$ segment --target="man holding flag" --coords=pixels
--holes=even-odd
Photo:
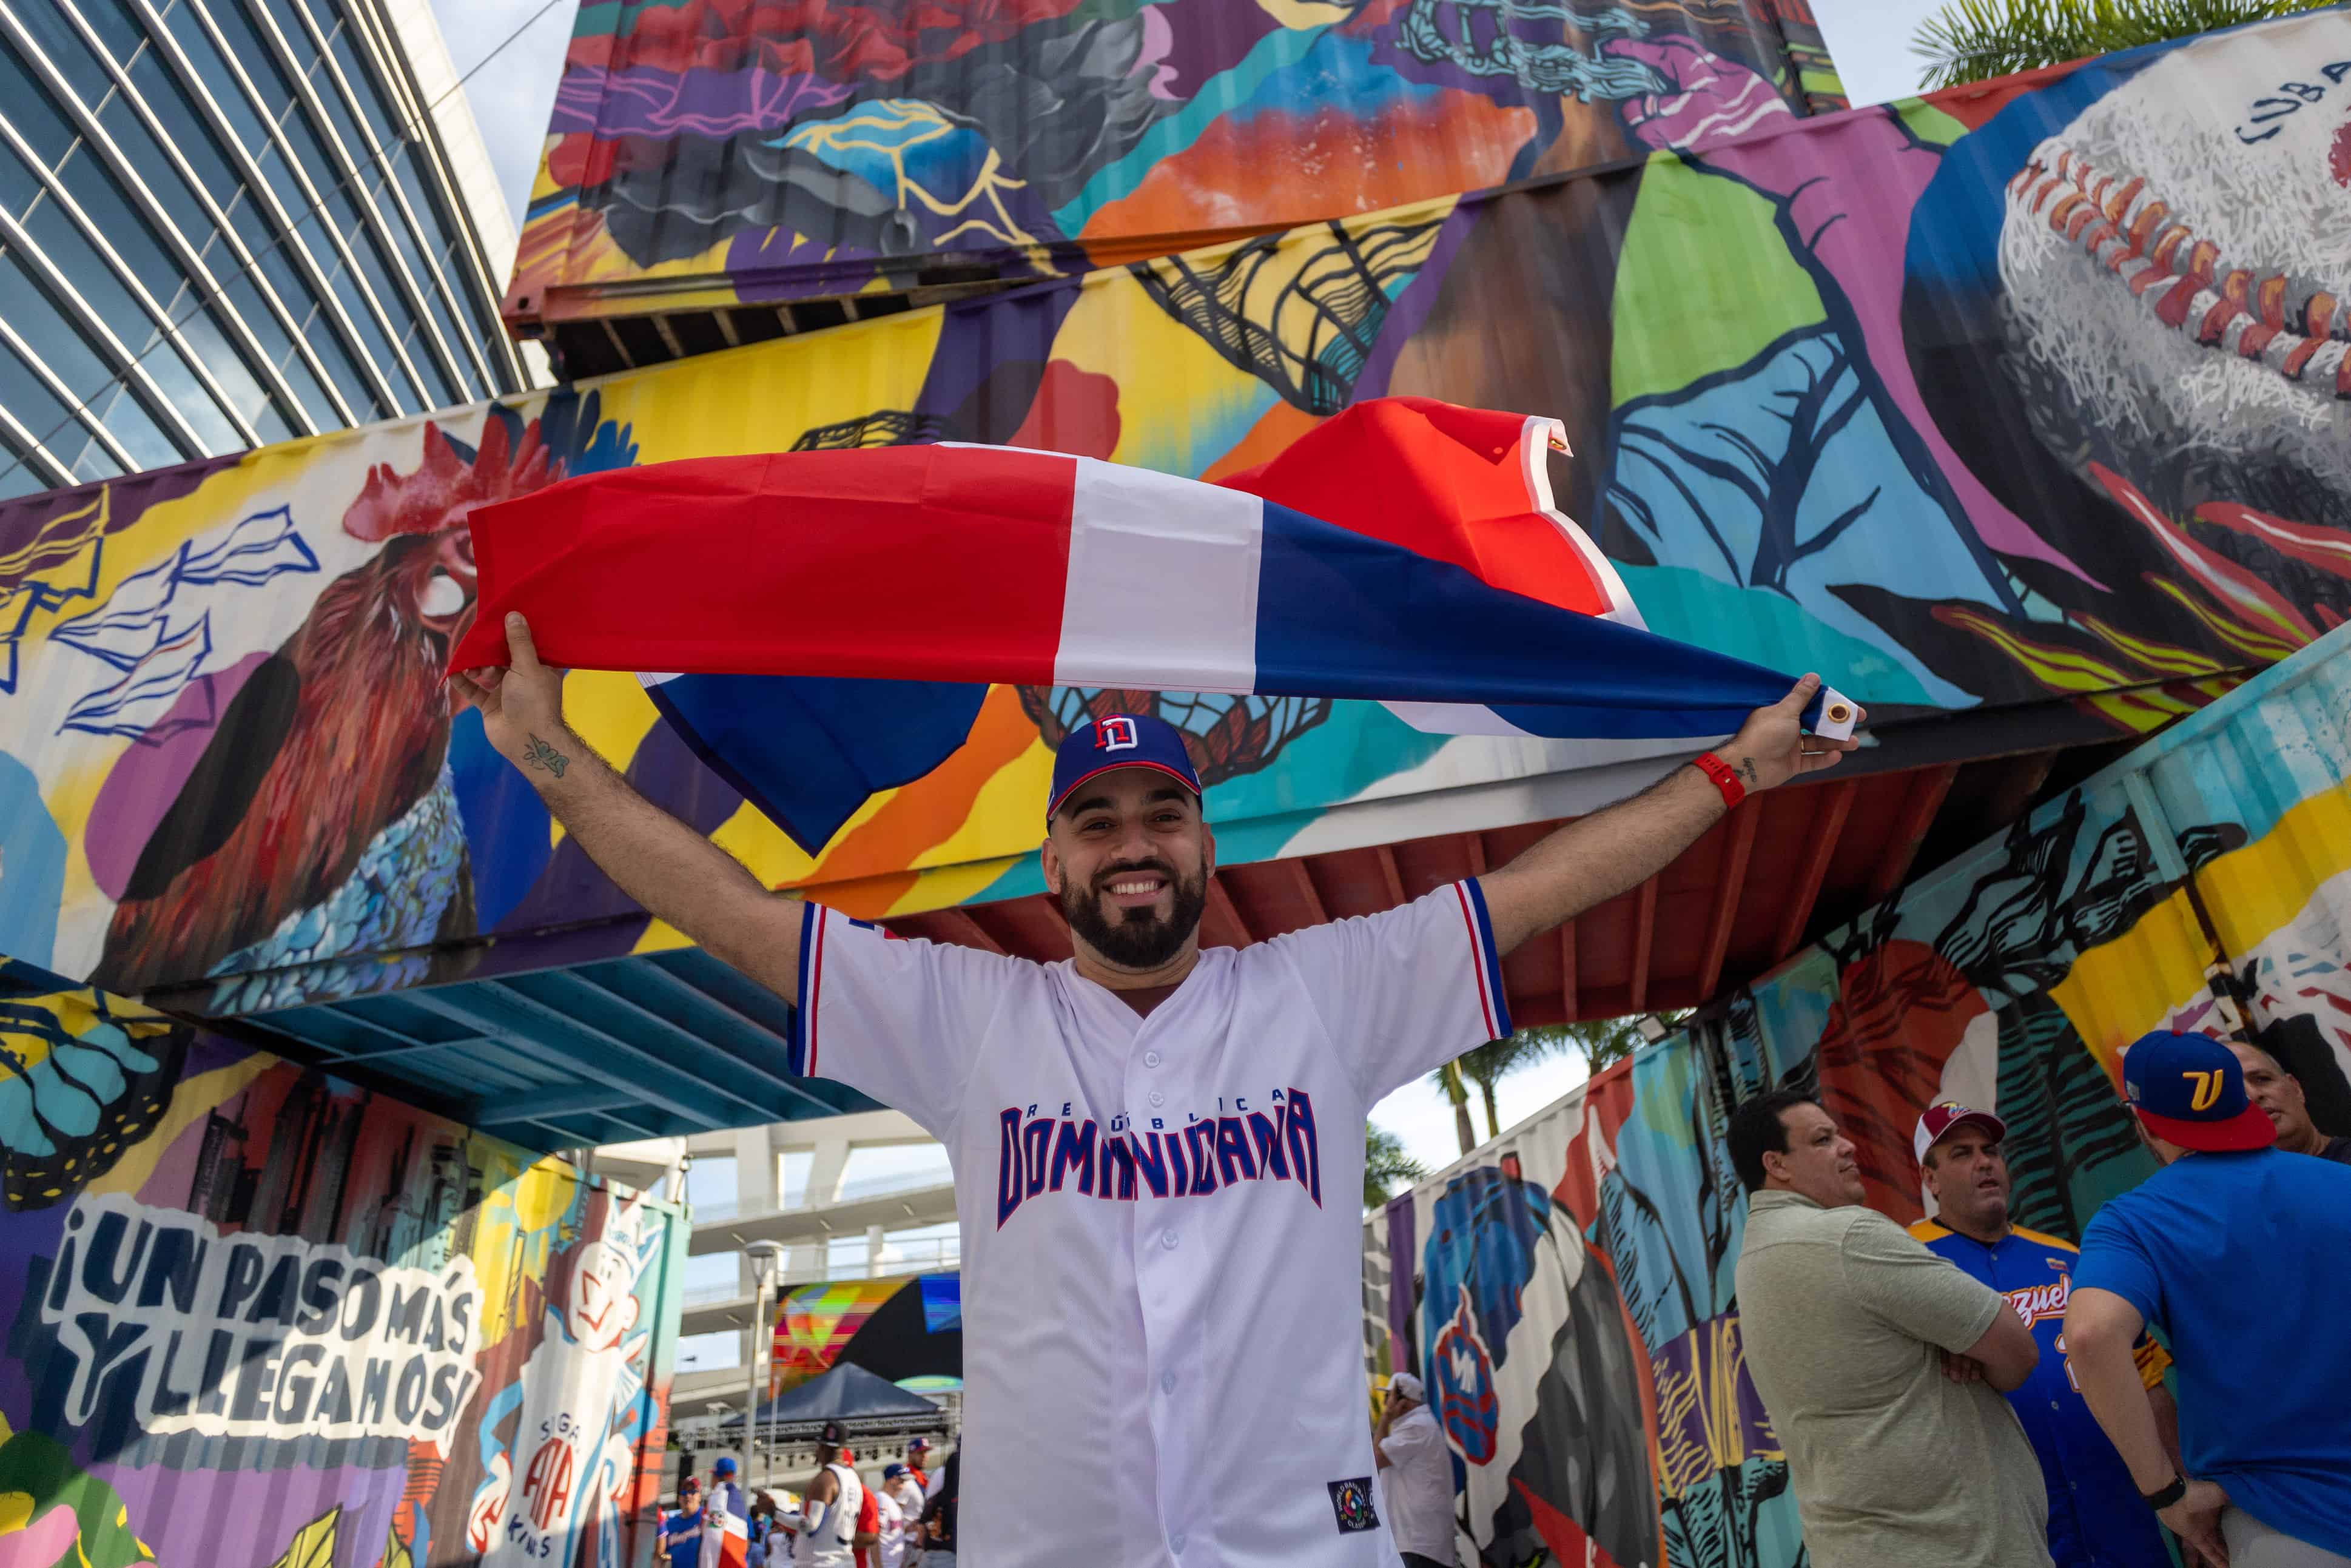
[[[1503,867],[1379,915],[1304,929],[1239,950],[1198,945],[1217,845],[1182,733],[1149,715],[1103,715],[1066,737],[1042,808],[1041,874],[1069,923],[1075,956],[1052,966],[914,940],[768,890],[723,851],[643,799],[563,723],[560,684],[521,614],[509,613],[460,646],[458,686],[571,837],[644,908],[797,1005],[791,1070],[834,1078],[904,1111],[947,1146],[956,1174],[965,1272],[966,1429],[978,1440],[957,1532],[991,1568],[1093,1562],[1190,1568],[1266,1563],[1393,1568],[1398,1559],[1374,1505],[1374,1458],[1361,1412],[1359,1191],[1366,1111],[1389,1091],[1510,1030],[1499,963],[1520,941],[1635,887],[1670,862],[1743,797],[1836,763],[1855,743],[1805,733],[1820,685],[1812,675],[1747,714],[1729,742],[1628,800],[1563,826]],[[1543,706],[1588,716],[1589,692],[1531,687],[1520,642],[1499,682],[1351,689],[1342,694],[1447,704],[1509,697],[1537,734]],[[522,601],[496,596],[498,533],[475,517],[486,613]],[[1708,716],[1769,674],[1739,666],[1687,706]],[[1698,670],[1711,657],[1618,625],[1629,657],[1657,647]],[[1610,700],[1672,701],[1650,666]],[[1386,546],[1309,540],[1348,570]],[[974,513],[1014,506],[993,470]],[[1268,1420],[1286,1421],[1279,1441],[1237,1441]],[[501,624],[510,669],[486,667]],[[1686,733],[1641,724],[1643,709],[1618,734]],[[1262,549],[1297,551],[1266,526]]]

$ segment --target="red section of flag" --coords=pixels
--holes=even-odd
[[[507,664],[503,613],[517,609],[529,618],[540,657],[553,666],[720,674],[775,668],[782,652],[799,674],[930,680],[972,658],[975,607],[983,607],[991,666],[1007,682],[1050,684],[1061,630],[1075,468],[1068,456],[996,448],[907,447],[691,460],[589,475],[474,514],[472,533],[483,591],[476,618],[451,658],[455,669]],[[643,563],[661,563],[650,581]]]
[[[1303,435],[1268,463],[1218,481],[1300,513],[1459,566],[1495,587],[1578,612],[1604,616],[1613,607],[1609,589],[1584,551],[1535,491],[1522,453],[1531,446],[1535,464],[1543,462],[1541,438],[1528,444],[1526,416],[1463,407],[1417,397],[1396,397],[1353,405]]]

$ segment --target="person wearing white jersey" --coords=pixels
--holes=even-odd
[[[923,1544],[921,1521],[927,1499],[917,1471],[905,1464],[893,1463],[884,1467],[883,1472],[883,1491],[897,1504],[903,1522],[904,1561],[911,1563],[920,1559]]]
[[[493,744],[520,768],[573,840],[648,911],[797,1005],[789,1069],[839,1080],[904,1112],[946,1145],[954,1170],[962,1250],[967,1474],[956,1512],[957,1542],[988,1568],[1113,1563],[1137,1568],[1396,1568],[1397,1554],[1371,1501],[1375,1464],[1362,1404],[1359,1201],[1367,1112],[1383,1095],[1510,1030],[1499,959],[1522,940],[1642,884],[1752,791],[1833,764],[1855,744],[1805,736],[1800,722],[1816,679],[1750,716],[1730,743],[1628,800],[1560,828],[1506,865],[1374,915],[1304,928],[1238,950],[1198,945],[1216,846],[1181,733],[1147,715],[1100,715],[1062,741],[1044,812],[1041,877],[1070,924],[1073,958],[1050,965],[912,939],[769,891],[724,851],[645,800],[562,723],[560,677],[541,664],[520,616],[507,619],[511,669],[455,675]]]
[[[778,1514],[778,1523],[797,1533],[793,1559],[798,1568],[854,1568],[854,1536],[863,1498],[863,1485],[854,1467],[840,1462],[844,1429],[830,1421],[823,1427],[818,1448],[827,1458],[810,1482],[799,1510]]]
[[[905,1514],[896,1498],[887,1486],[871,1489],[877,1511],[877,1542],[872,1552],[878,1568],[903,1568],[906,1561],[907,1541]]]
[[[1400,1373],[1391,1378],[1382,1418],[1374,1437],[1376,1458],[1391,1533],[1406,1568],[1458,1568],[1457,1528],[1451,1451],[1426,1401],[1424,1386],[1416,1375]]]

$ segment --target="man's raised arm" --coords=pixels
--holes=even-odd
[[[1664,868],[1728,812],[1721,789],[1697,768],[1680,767],[1641,793],[1570,823],[1532,845],[1499,870],[1479,878],[1497,947],[1505,955],[1529,937],[1636,887]],[[1806,674],[1782,701],[1751,713],[1734,738],[1717,753],[1752,794],[1773,787],[1792,777],[1833,766],[1859,745],[1856,740],[1834,741],[1803,734],[1801,717],[1821,686],[1817,675]]]
[[[564,829],[625,894],[707,950],[795,1003],[799,946],[806,906],[763,887],[738,861],[639,794],[564,724],[561,710],[561,676],[539,662],[528,626],[520,613],[509,613],[505,627],[513,667],[456,673],[451,678],[462,696],[481,710],[489,741],[530,780]]]

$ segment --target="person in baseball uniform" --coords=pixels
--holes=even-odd
[[[559,674],[540,663],[521,616],[508,616],[509,670],[460,673],[458,686],[574,841],[648,911],[797,1005],[789,1069],[838,1080],[902,1110],[946,1145],[955,1171],[964,1274],[966,1473],[957,1542],[988,1568],[1111,1562],[1140,1568],[1397,1568],[1398,1553],[1372,1501],[1375,1464],[1362,1406],[1360,1204],[1366,1113],[1383,1096],[1477,1045],[1510,1033],[1499,960],[1523,939],[1641,884],[1750,793],[1836,762],[1856,744],[1806,736],[1800,722],[1817,679],[1751,715],[1729,744],[1628,800],[1562,827],[1497,871],[1441,886],[1384,913],[1300,929],[1238,950],[1198,945],[1217,845],[1181,732],[1148,715],[1107,715],[1071,731],[1059,749],[1042,816],[1041,875],[1069,923],[1074,956],[1050,965],[889,934],[762,886],[726,852],[643,800],[563,723]]]

